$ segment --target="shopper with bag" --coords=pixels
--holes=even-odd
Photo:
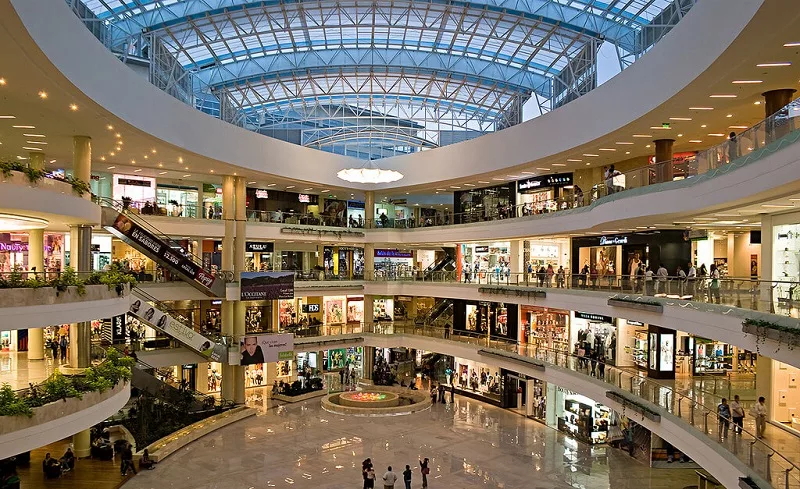
[[[423,458],[425,459],[419,462],[421,468],[422,480],[422,487],[425,488],[428,486],[427,479],[428,474],[430,473],[429,462],[429,458]]]

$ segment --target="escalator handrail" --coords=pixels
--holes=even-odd
[[[192,323],[184,316],[162,302],[145,292],[140,288],[135,288],[133,293],[140,298],[157,306],[161,311],[166,313],[188,328],[194,330]],[[218,344],[227,344],[224,336],[212,332],[212,334],[201,333],[202,335],[208,339],[213,341]]]

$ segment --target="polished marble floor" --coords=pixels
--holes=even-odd
[[[0,352],[0,385],[7,383],[15,390],[29,387],[29,383],[35,384],[45,380],[53,373],[59,362],[54,362],[52,357],[48,352],[43,360],[28,361],[27,356],[27,352]]]
[[[603,447],[594,449],[577,443],[554,430],[516,414],[475,401],[457,397],[454,405],[435,405],[432,410],[405,416],[370,418],[333,415],[322,410],[318,399],[303,403],[274,406],[259,415],[222,429],[195,442],[158,465],[155,470],[141,473],[124,485],[124,489],[250,489],[271,487],[336,489],[361,487],[360,462],[370,456],[381,475],[389,464],[398,472],[408,463],[413,467],[413,488],[421,487],[418,459],[423,456],[432,459],[429,487],[473,489],[478,487],[547,489],[576,488],[683,488],[698,483],[693,469],[649,469],[619,450]],[[255,392],[252,396],[261,407],[270,405],[269,394]]]

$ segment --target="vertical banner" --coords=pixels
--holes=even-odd
[[[294,299],[294,272],[242,272],[241,277],[240,288],[241,300],[269,300]]]
[[[127,331],[126,318],[126,313],[121,315],[113,316],[111,319],[111,340],[112,344],[125,343],[128,335]]]
[[[279,360],[292,359],[294,356],[293,352],[294,344],[294,335],[290,334],[274,334],[272,335],[255,335],[242,337],[240,341],[240,365],[250,365],[268,362],[275,362]]]

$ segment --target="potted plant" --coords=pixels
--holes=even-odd
[[[129,209],[132,202],[132,198],[123,195],[122,200],[122,210],[125,211]]]

